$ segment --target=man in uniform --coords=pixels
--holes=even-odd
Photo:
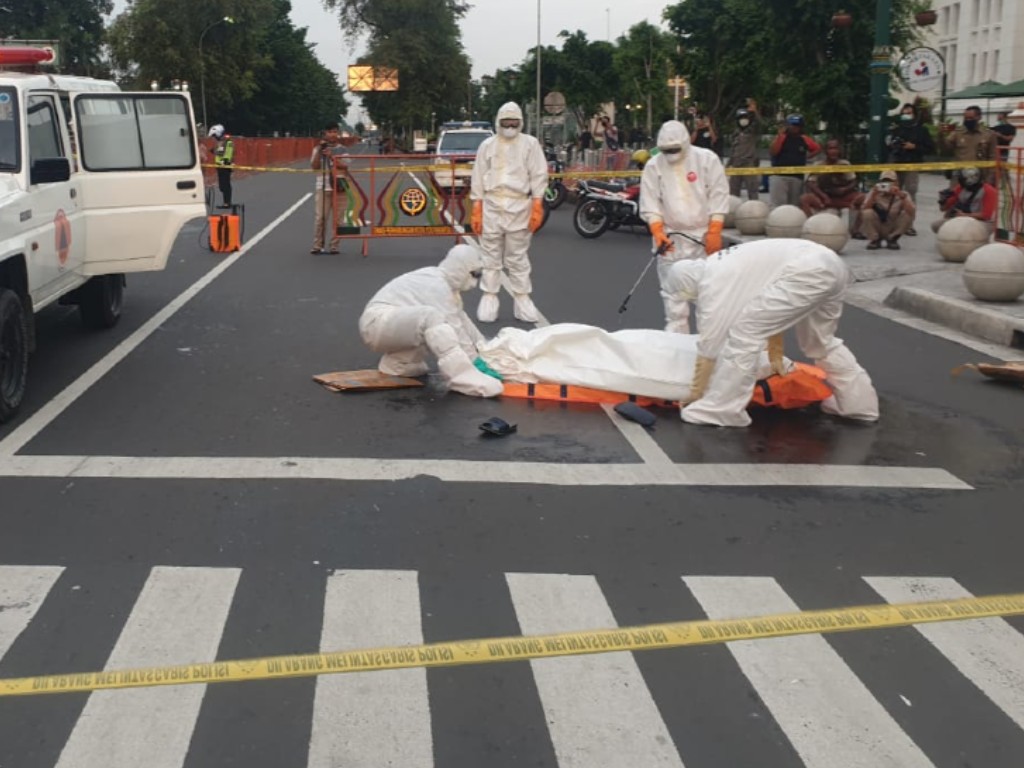
[[[958,162],[973,163],[980,161],[995,161],[998,141],[995,133],[981,124],[981,108],[977,106],[970,106],[964,110],[962,126],[958,126],[948,123],[941,126],[939,137],[940,148],[947,152],[952,152],[953,160]],[[983,173],[983,180],[990,183],[995,179],[993,169],[985,169]],[[951,179],[951,187],[958,185],[955,174]]]

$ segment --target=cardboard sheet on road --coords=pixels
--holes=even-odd
[[[338,392],[363,391],[373,391],[403,388],[422,387],[424,383],[417,379],[384,374],[375,369],[360,370],[324,373],[313,376],[313,380],[330,390]]]
[[[1012,361],[996,364],[983,363],[971,364],[966,364],[954,369],[953,374],[957,375],[966,369],[974,370],[989,378],[1024,385],[1024,360],[1019,361]]]

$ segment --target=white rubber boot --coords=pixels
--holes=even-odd
[[[382,356],[377,369],[382,373],[395,376],[408,377],[417,377],[426,374],[429,368],[423,356],[423,350],[421,348],[395,353],[389,353]]]
[[[473,396],[484,397],[494,397],[503,393],[503,386],[500,381],[479,371],[463,348],[459,344],[456,332],[450,325],[443,323],[427,328],[424,333],[424,340],[429,349],[438,357],[438,369],[453,391]]]
[[[522,322],[535,323],[539,321],[539,314],[537,309],[532,300],[528,294],[521,294],[514,297],[514,317]]]
[[[500,307],[500,302],[497,294],[493,293],[484,293],[480,300],[477,311],[477,319],[481,322],[491,323],[497,320]]]

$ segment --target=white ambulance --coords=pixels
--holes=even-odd
[[[187,92],[122,92],[114,82],[49,74],[0,71],[0,423],[14,416],[26,390],[29,352],[35,348],[34,313],[55,302],[77,305],[85,326],[101,328],[114,326],[119,319],[126,273],[164,269],[176,236],[187,221],[205,214],[203,183],[194,118]],[[10,64],[18,53],[9,49],[4,53],[3,64]]]

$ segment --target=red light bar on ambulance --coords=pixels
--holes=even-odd
[[[54,59],[55,53],[53,49],[30,47],[6,47],[0,46],[0,66],[29,66],[48,63]]]

